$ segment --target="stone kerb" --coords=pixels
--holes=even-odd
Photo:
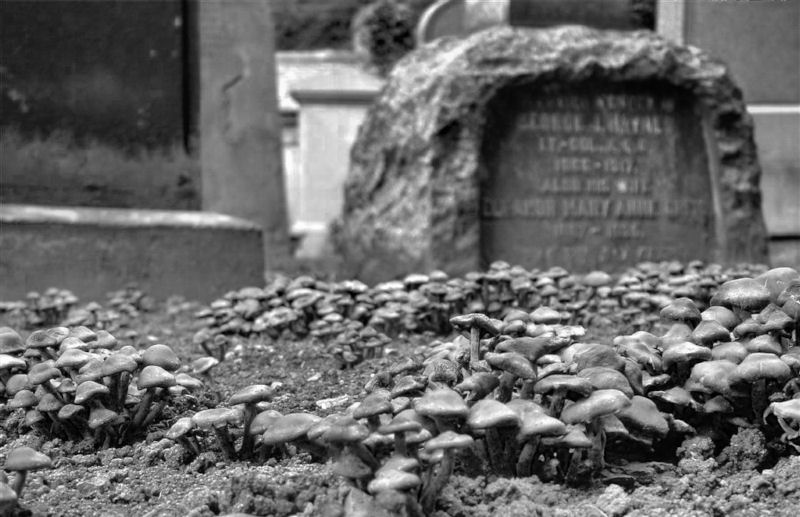
[[[752,133],[752,124],[739,90],[724,65],[696,48],[679,46],[649,31],[619,32],[568,26],[545,30],[494,28],[463,39],[443,38],[419,49],[397,64],[379,98],[370,109],[352,151],[343,215],[334,228],[335,244],[349,266],[349,273],[371,281],[413,271],[443,268],[451,272],[463,272],[480,266],[479,176],[486,107],[500,90],[516,84],[535,88],[555,84],[575,85],[662,82],[693,95],[702,114],[715,212],[714,238],[707,259],[725,262],[766,261],[766,243],[759,187],[760,170]]]

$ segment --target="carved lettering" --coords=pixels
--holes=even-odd
[[[668,87],[644,89],[631,86],[568,92],[549,89],[543,93],[519,87],[503,94],[503,107],[492,114],[493,129],[486,133],[487,142],[500,138],[487,154],[490,173],[481,187],[481,216],[486,223],[482,228],[483,254],[485,259],[500,259],[528,266],[560,265],[572,270],[613,269],[643,261],[675,259],[686,260],[706,256],[713,218],[708,172],[703,168],[705,148],[699,121],[690,98]]]

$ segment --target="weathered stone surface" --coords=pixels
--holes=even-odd
[[[29,290],[43,291],[49,287],[70,288],[83,302],[104,300],[107,293],[134,282],[149,294],[161,300],[173,295],[183,295],[189,299],[207,302],[236,286],[263,284],[264,264],[262,235],[259,227],[251,222],[225,215],[206,212],[83,208],[63,208],[7,204],[0,207],[0,300],[21,300]]]
[[[681,47],[648,31],[627,32],[603,31],[574,26],[543,30],[496,28],[459,40],[446,38],[417,50],[397,65],[380,97],[369,112],[352,151],[350,175],[346,186],[344,214],[335,226],[335,242],[351,269],[346,272],[371,281],[417,270],[440,268],[459,273],[487,265],[481,263],[480,178],[486,174],[482,147],[491,136],[484,131],[493,101],[513,87],[542,91],[555,87],[615,90],[630,85],[656,84],[675,95],[691,98],[702,127],[690,136],[704,140],[698,152],[708,157],[707,175],[713,216],[708,231],[708,242],[697,258],[723,262],[766,261],[766,244],[759,186],[760,171],[752,133],[752,124],[739,90],[723,65],[694,47]],[[555,265],[531,263],[526,267]],[[651,256],[653,260],[672,258]]]

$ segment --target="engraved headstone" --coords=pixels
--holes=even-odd
[[[522,264],[560,265],[570,270],[619,269],[634,262],[658,260],[690,260],[707,255],[708,244],[714,240],[714,199],[700,119],[690,95],[656,82],[651,84],[539,89],[523,86],[502,90],[489,105],[482,156],[484,171],[481,180],[480,209],[482,262],[487,264],[496,258]]]
[[[414,271],[439,268],[456,273],[484,267],[492,260],[506,260],[529,268],[563,266],[577,272],[598,269],[617,271],[645,260],[697,259],[725,263],[766,261],[766,233],[761,211],[760,172],[750,119],[740,92],[723,64],[696,48],[680,46],[648,31],[622,32],[567,26],[548,30],[492,28],[463,39],[443,39],[423,47],[399,63],[363,123],[352,153],[343,214],[334,229],[335,242],[351,274],[372,281]]]

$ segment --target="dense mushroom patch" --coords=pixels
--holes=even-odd
[[[201,378],[208,367],[230,359],[234,341],[240,345],[257,334],[279,342],[304,336],[324,342],[343,368],[381,355],[384,348],[414,333],[429,343],[421,355],[400,356],[366,383],[366,395],[343,411],[327,414],[276,411],[274,386],[252,385],[228,396],[217,406],[175,418],[165,436],[176,443],[186,464],[212,451],[231,461],[258,463],[302,453],[314,461],[331,461],[333,471],[352,485],[346,503],[368,513],[392,512],[422,515],[430,513],[452,473],[490,472],[507,478],[536,476],[544,481],[581,484],[605,475],[608,458],[672,458],[687,438],[709,437],[720,450],[743,430],[763,435],[772,456],[800,450],[800,349],[797,335],[800,276],[794,269],[723,268],[700,264],[644,264],[615,279],[599,271],[579,277],[557,269],[537,273],[496,262],[488,272],[453,279],[438,271],[372,287],[356,282],[326,282],[307,277],[277,278],[264,288],[247,288],[229,293],[196,314],[202,326],[193,343],[207,355],[189,366],[147,362],[163,345],[104,352],[89,349],[102,333],[79,327],[35,331],[25,341],[9,328],[0,330],[8,368],[2,376],[6,412],[21,391],[19,405],[34,402],[39,418],[19,418],[20,425],[64,439],[84,439],[86,428],[58,418],[67,398],[57,390],[19,388],[22,374],[61,387],[49,374],[75,382],[84,366],[67,366],[73,355],[101,354],[107,374],[81,380],[84,407],[83,412],[116,413],[92,438],[99,448],[135,439],[157,418],[169,398],[207,389],[197,378],[176,372],[181,368]],[[112,366],[117,363],[135,365],[124,380]],[[130,400],[122,398],[124,383],[138,387]],[[58,346],[45,345],[55,333]]]

